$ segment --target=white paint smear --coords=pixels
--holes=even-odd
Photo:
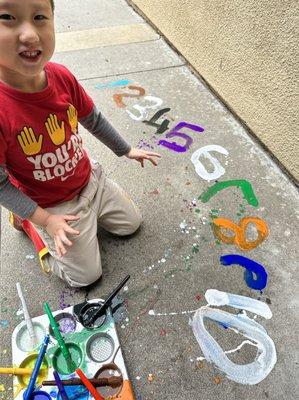
[[[149,310],[148,314],[152,316],[165,316],[182,315],[191,314],[196,312],[197,310],[182,311],[178,312],[162,313],[158,313],[153,310]]]
[[[205,297],[209,305],[216,306],[223,306],[227,305],[235,308],[245,310],[252,313],[257,314],[267,319],[272,318],[272,313],[268,305],[261,301],[252,299],[248,297],[233,294],[216,290],[217,289],[208,289],[205,294]]]
[[[243,314],[234,315],[219,309],[212,309],[208,306],[202,306],[195,314],[191,323],[192,329],[197,341],[199,344],[207,361],[213,363],[226,374],[228,378],[238,383],[254,385],[262,381],[272,370],[277,360],[275,345],[265,330],[260,324]],[[258,349],[256,359],[251,363],[244,365],[235,364],[228,358],[221,347],[205,328],[204,321],[206,318],[222,324],[240,334],[244,336],[255,344]],[[229,305],[236,308],[245,310],[264,316],[270,316],[268,306],[264,303],[242,296],[235,295],[210,289],[206,293],[206,297],[210,305]],[[263,303],[266,307],[262,306],[258,303]]]
[[[246,344],[248,344],[256,347],[256,344],[248,340],[244,340],[239,346],[234,349],[228,350],[223,352],[226,354],[229,354],[234,353],[238,351]],[[206,360],[205,357],[197,357],[196,359],[197,361],[201,361]]]

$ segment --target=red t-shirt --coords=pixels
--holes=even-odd
[[[91,169],[89,158],[82,146],[82,139],[78,132],[78,119],[90,114],[94,105],[92,100],[68,69],[60,64],[49,62],[45,67],[48,85],[43,91],[35,93],[24,93],[0,82],[0,164],[5,166],[9,174],[10,181],[33,200],[41,207],[50,207],[73,198],[79,193],[89,180]]]

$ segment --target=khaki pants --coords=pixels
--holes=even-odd
[[[102,271],[98,239],[97,236],[97,227],[100,226],[106,230],[114,234],[123,236],[133,234],[138,228],[142,220],[141,213],[125,191],[112,181],[104,176],[99,163],[93,163],[91,177],[87,186],[72,200],[47,209],[50,213],[57,214],[65,214],[80,215],[80,220],[70,222],[71,226],[81,232],[78,236],[72,235],[67,236],[74,244],[70,247],[66,246],[67,252],[63,257],[58,257],[55,248],[54,240],[50,237],[44,229],[37,227],[38,230],[49,249],[49,253],[47,261],[52,272],[64,280],[71,286],[76,287],[80,287],[88,285],[94,282],[102,275]]]

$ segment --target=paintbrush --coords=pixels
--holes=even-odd
[[[123,382],[123,380],[121,376],[110,376],[112,377],[104,378],[90,378],[89,381],[92,384],[96,387],[107,386],[113,387],[117,387],[121,385]],[[71,378],[73,379],[65,380],[61,380],[62,384],[65,386],[75,386],[84,385],[84,384],[81,379],[75,378]],[[44,386],[56,386],[56,382],[52,380],[53,381],[49,380],[50,381],[43,381],[42,384]]]
[[[104,399],[91,383],[90,381],[79,367],[78,369],[77,367],[76,372],[78,374],[82,381],[85,386],[94,398],[96,400],[104,400]]]
[[[107,308],[109,307],[113,299],[129,279],[131,275],[127,275],[123,280],[111,293],[104,302],[94,314],[90,315],[84,315],[83,318],[83,324],[86,328],[87,327],[91,326],[99,317],[106,313]],[[88,307],[88,304],[85,306]]]
[[[5,374],[22,375],[31,375],[33,371],[33,369],[31,368],[26,368],[8,367],[0,367],[0,374]],[[45,370],[45,368],[41,368],[40,371]]]
[[[44,309],[49,319],[50,324],[53,330],[54,335],[56,339],[61,350],[62,354],[66,361],[68,368],[68,370],[73,372],[76,368],[76,366],[73,361],[71,357],[71,355],[64,341],[54,317],[48,304],[45,301],[44,305]]]
[[[55,380],[57,386],[62,400],[69,400],[69,398],[64,388],[63,382],[62,381],[57,371],[54,371],[53,373]]]
[[[35,387],[36,380],[42,363],[44,357],[46,352],[50,337],[48,333],[44,339],[39,351],[30,380],[26,390],[23,396],[23,400],[30,400],[34,391]]]
[[[32,347],[34,348],[38,346],[38,339],[35,333],[31,318],[30,317],[28,310],[23,293],[20,285],[18,281],[16,284],[18,294],[21,301],[24,317],[30,338]]]

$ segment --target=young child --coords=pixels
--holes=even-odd
[[[97,280],[102,273],[97,233],[98,224],[108,231],[118,235],[129,235],[136,231],[141,222],[141,214],[129,196],[115,183],[105,177],[99,164],[91,161],[88,157],[82,145],[82,139],[78,131],[78,122],[114,152],[118,156],[124,156],[139,161],[142,167],[147,159],[154,165],[159,154],[132,148],[115,130],[96,108],[92,100],[68,69],[60,64],[49,62],[54,50],[55,41],[54,26],[54,0],[0,0],[0,200],[0,204],[18,216],[21,221],[25,219],[31,221],[37,228],[49,251],[46,260],[51,270],[70,285],[76,287],[86,286]]]

